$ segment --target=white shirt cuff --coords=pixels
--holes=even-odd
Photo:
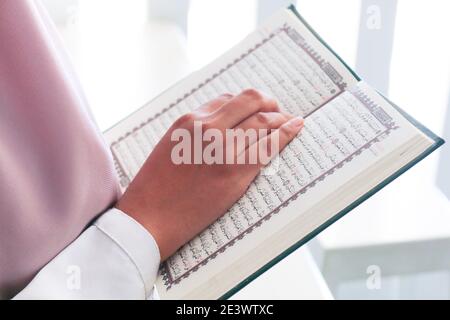
[[[135,265],[141,277],[144,284],[147,298],[153,294],[153,286],[156,280],[160,263],[160,254],[158,245],[151,234],[139,223],[131,217],[118,209],[113,208],[99,218],[94,224],[98,228],[116,243],[130,258]]]
[[[154,283],[156,279],[160,262],[159,248],[150,233],[131,217],[116,209],[111,209],[105,213],[91,226],[87,229],[72,243],[60,253],[42,269],[25,289],[17,295],[14,299],[144,299],[155,298]]]

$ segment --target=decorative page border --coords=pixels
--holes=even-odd
[[[340,90],[338,94],[343,91],[347,88],[347,83],[343,81],[343,78],[334,67],[319,54],[313,47],[308,44],[304,38],[297,31],[286,24],[280,29],[283,31],[299,46],[315,61],[328,76],[338,87]]]
[[[112,153],[114,165],[119,178],[119,182],[122,188],[126,188],[130,182],[130,177],[126,174],[125,170],[118,157],[114,149],[115,145],[116,145],[160,116],[187,98],[232,67],[266,43],[277,35],[283,32],[287,35],[313,59],[328,76],[339,89],[340,91],[338,92],[325,103],[332,99],[347,89],[347,83],[343,82],[343,77],[311,46],[305,40],[297,31],[285,23],[283,26],[277,29],[246,52],[242,54],[210,77],[205,80],[193,89],[177,99],[167,107],[124,134],[111,144],[110,147]]]
[[[348,91],[362,103],[372,114],[381,123],[387,128],[396,129],[396,127],[392,117],[388,114],[387,114],[385,110],[373,101],[371,99],[362,89],[356,86],[349,89]]]
[[[268,221],[272,216],[280,212],[281,209],[287,207],[292,201],[297,199],[299,195],[306,193],[307,190],[315,186],[318,182],[323,181],[326,177],[331,175],[338,169],[342,168],[346,163],[350,163],[356,156],[360,155],[363,151],[368,149],[373,145],[381,140],[382,137],[385,137],[398,128],[392,118],[379,106],[374,102],[362,91],[358,87],[349,91],[353,96],[359,100],[380,123],[384,126],[384,130],[380,132],[371,140],[366,143],[357,150],[302,188],[284,202],[241,233],[233,239],[221,247],[212,254],[177,278],[173,279],[166,262],[161,266],[160,271],[166,290],[168,290],[180,282],[194,272],[198,271],[200,267],[205,265],[211,260],[215,259],[217,255],[223,252],[257,228],[262,225],[263,221]]]

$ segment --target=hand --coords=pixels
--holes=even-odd
[[[195,125],[200,123],[203,131],[210,129],[223,133],[223,157],[233,147],[235,161],[239,155],[245,155],[245,159],[250,159],[249,153],[257,147],[259,152],[271,146],[271,139],[278,139],[280,151],[297,135],[303,126],[303,119],[293,117],[280,111],[276,101],[266,97],[256,90],[249,89],[236,96],[225,94],[209,102],[193,112],[183,116],[175,122],[154,149],[133,181],[117,204],[117,208],[134,218],[150,232],[158,244],[162,260],[166,259],[182,246],[220,217],[241,197],[265,164],[259,160],[255,163],[237,164],[239,163],[217,164],[176,164],[173,160],[173,148],[179,143],[171,138],[175,130],[184,129],[193,134]],[[230,147],[230,142],[226,140],[226,129],[268,129],[267,134]],[[270,157],[276,156],[279,150],[270,150]],[[203,142],[202,148],[208,144]]]

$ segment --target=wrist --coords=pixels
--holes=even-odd
[[[155,222],[155,217],[158,215],[149,211],[148,206],[143,209],[138,206],[129,205],[127,201],[120,201],[116,204],[115,208],[121,211],[132,218],[144,228],[146,229],[148,233],[152,236],[158,247],[161,261],[165,260],[170,256],[169,252],[171,252],[170,247],[170,243],[174,241],[169,240],[167,236],[168,232],[165,232],[165,226],[159,223]]]

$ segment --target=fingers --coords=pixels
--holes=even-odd
[[[285,147],[298,133],[304,125],[304,120],[280,111],[275,101],[264,97],[255,90],[247,90],[235,97],[229,94],[222,95],[196,110],[181,117],[172,125],[173,130],[167,133],[172,134],[177,129],[187,129],[189,134],[212,134],[207,138],[200,136],[200,147],[206,146],[214,159],[211,163],[224,164],[247,164],[254,169],[248,174],[255,174],[281,152]],[[200,157],[204,156],[204,150],[200,150]],[[200,121],[200,131],[196,130]],[[218,144],[207,144],[212,141]]]
[[[243,130],[240,132],[248,132],[252,130],[257,133],[254,135],[247,135],[246,139],[241,143],[237,147],[237,152],[240,153],[249,147],[248,146],[254,143],[271,132],[271,130],[277,129],[286,122],[294,116],[288,114],[279,112],[257,112],[243,121],[234,128],[236,130]]]
[[[225,104],[234,98],[234,95],[227,93],[225,93],[203,105],[197,109],[198,112],[203,113],[212,114]]]
[[[288,114],[280,112],[258,112],[249,117],[237,125],[234,129],[242,129],[244,130],[253,129],[257,130],[262,129],[276,129],[293,117]]]
[[[220,108],[216,113],[218,126],[222,128],[233,128],[240,123],[257,112],[279,112],[280,110],[276,101],[270,98],[265,97],[262,93],[254,89],[249,89],[244,91],[220,107]]]
[[[245,158],[250,160],[253,156],[256,151],[258,155],[257,163],[259,168],[266,166],[274,158],[286,147],[288,143],[292,141],[304,126],[304,118],[296,117],[289,120],[280,126],[279,129],[274,130],[271,134],[264,137],[248,147],[245,151]]]

